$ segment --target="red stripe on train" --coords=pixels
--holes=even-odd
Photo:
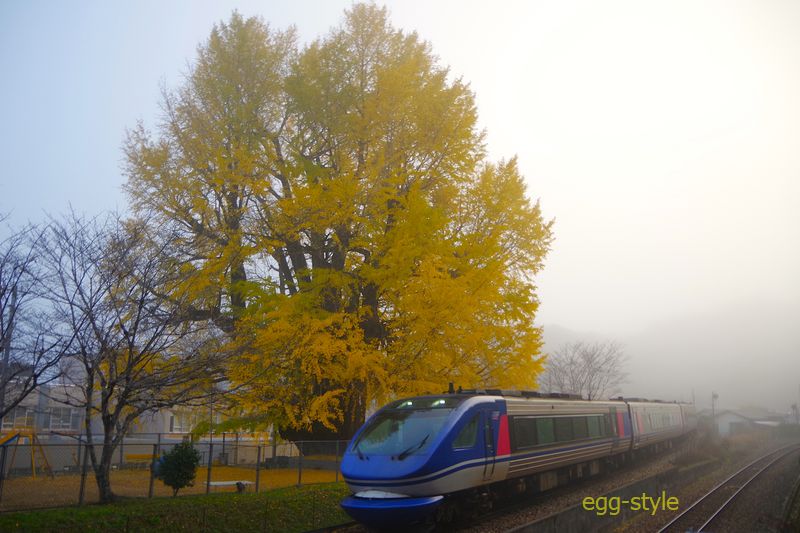
[[[510,455],[510,439],[509,434],[508,419],[506,414],[501,414],[499,422],[499,429],[497,449],[497,455]]]

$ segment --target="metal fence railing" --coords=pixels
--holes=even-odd
[[[281,487],[340,481],[339,465],[348,441],[270,442],[238,434],[225,434],[196,440],[193,444],[201,458],[194,484],[179,491],[178,495],[244,491],[258,492]],[[100,499],[86,444],[76,438],[66,442],[50,442],[46,439],[35,439],[28,437],[0,447],[0,511],[20,510],[94,503]],[[155,478],[152,467],[156,459],[183,440],[179,435],[130,435],[114,452],[110,475],[112,492],[116,495],[130,497],[149,497],[172,496],[172,489]],[[95,443],[96,454],[100,455],[100,447]]]

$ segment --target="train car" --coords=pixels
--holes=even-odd
[[[600,460],[630,449],[631,431],[628,414],[624,402],[606,402],[536,398],[513,398],[506,398],[511,442],[511,453],[509,457],[509,466],[506,478],[524,477],[540,474],[533,480],[541,491],[557,484],[556,474],[552,472],[560,467],[575,466],[572,477],[581,477],[599,472]]]
[[[342,501],[342,507],[356,520],[374,528],[388,528],[421,521],[447,507],[475,501],[492,493],[530,488],[545,490],[569,480],[598,473],[604,462],[640,449],[680,437],[687,425],[680,404],[615,401],[586,401],[564,395],[546,395],[525,391],[466,391],[460,394],[446,394],[397,400],[375,413],[354,436],[343,457],[341,468],[345,480],[353,494]]]
[[[633,434],[632,449],[637,450],[647,447],[655,446],[657,448],[681,436],[684,432],[684,424],[681,409],[681,404],[673,403],[634,401],[627,402],[633,427]]]
[[[694,405],[690,404],[679,404],[681,407],[681,414],[683,422],[684,433],[688,433],[696,430],[698,423]]]

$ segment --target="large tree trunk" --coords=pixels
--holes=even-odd
[[[345,438],[350,439],[361,426],[364,422],[366,417],[366,384],[360,380],[355,380],[350,383],[350,389],[348,393],[344,413],[344,417],[343,426],[341,432],[346,436]]]
[[[344,413],[342,421],[336,425],[336,429],[332,430],[319,423],[312,424],[311,428],[298,429],[294,428],[288,428],[280,430],[281,437],[292,442],[305,441],[319,441],[350,440],[363,424],[366,417],[366,383],[360,380],[353,380],[347,384],[348,392],[344,400],[343,409]]]

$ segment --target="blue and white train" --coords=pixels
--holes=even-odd
[[[438,515],[448,514],[460,506],[527,489],[546,490],[574,479],[599,473],[603,465],[615,465],[644,450],[668,447],[697,428],[693,405],[635,400],[585,401],[566,395],[546,395],[525,391],[474,390],[453,394],[417,397],[395,401],[373,414],[353,438],[340,465],[344,478],[353,493],[340,504],[357,521],[374,528],[393,528],[429,520]]]

